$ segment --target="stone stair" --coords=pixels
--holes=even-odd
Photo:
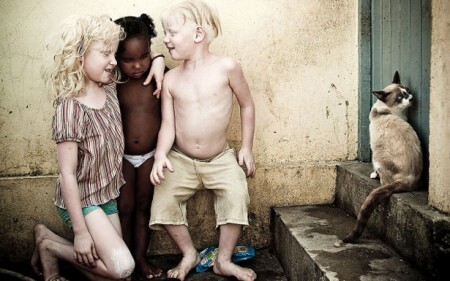
[[[377,207],[368,224],[367,228],[357,244],[345,244],[340,241],[352,228],[355,222],[355,217],[362,203],[373,188],[379,186],[379,181],[368,178],[372,168],[370,164],[353,162],[338,165],[337,171],[336,197],[333,206],[306,206],[274,208],[272,213],[274,245],[275,252],[289,280],[409,280],[450,280],[450,217],[434,210],[427,205],[427,192],[423,191],[395,194],[386,202]]]

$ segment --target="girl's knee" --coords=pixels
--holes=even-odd
[[[116,279],[122,279],[130,276],[134,270],[135,264],[134,260],[131,254],[128,249],[117,249],[113,250],[110,258],[110,267],[107,271],[111,274],[111,278]]]

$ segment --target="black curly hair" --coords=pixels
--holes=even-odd
[[[156,37],[157,33],[155,29],[155,25],[153,20],[148,14],[142,14],[138,17],[130,16],[120,18],[114,21],[117,24],[121,26],[124,30],[126,34],[126,38],[120,42],[118,49],[118,54],[124,50],[124,42],[130,39],[138,37],[139,38],[144,38],[148,40],[150,45],[152,38]]]

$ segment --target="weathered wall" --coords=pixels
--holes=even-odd
[[[450,170],[450,127],[449,123],[450,117],[449,89],[450,81],[450,19],[448,16],[450,13],[450,1],[432,1],[432,29],[430,85],[430,149],[429,196],[429,204],[443,212],[450,213],[450,178],[448,174]]]
[[[237,58],[241,63],[255,100],[257,120],[254,148],[258,171],[256,177],[250,180],[251,205],[250,212],[251,226],[244,230],[243,242],[259,247],[268,245],[270,241],[269,209],[273,206],[324,203],[332,203],[334,196],[335,174],[334,162],[355,159],[357,146],[357,53],[357,1],[299,0],[208,0],[219,10],[224,34],[211,44],[214,52]],[[20,259],[30,254],[32,249],[31,228],[37,222],[45,221],[53,229],[63,232],[62,225],[51,205],[56,169],[54,144],[51,140],[50,124],[53,110],[40,78],[40,69],[45,35],[55,29],[59,21],[69,15],[77,13],[107,14],[114,18],[146,12],[156,19],[159,35],[154,41],[154,49],[165,53],[168,66],[174,65],[161,42],[162,32],[159,18],[163,9],[171,1],[105,1],[7,0],[0,2],[0,23],[2,30],[0,38],[0,148],[0,184],[0,239],[0,253],[0,257]],[[211,195],[201,191],[189,205],[193,236],[199,248],[212,244],[216,236],[213,212],[206,199]],[[151,251],[156,253],[171,252],[174,248],[163,231],[153,236]],[[238,147],[240,136],[238,111],[236,107],[229,135],[231,145]],[[2,241],[15,241],[24,252],[10,253]],[[22,233],[17,236],[6,236],[10,231]]]

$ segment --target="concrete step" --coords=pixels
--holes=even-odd
[[[348,215],[343,211],[331,206],[299,206],[297,207],[286,207],[274,208],[272,213],[274,244],[275,251],[288,279],[293,281],[302,280],[308,281],[323,280],[346,280],[350,281],[361,280],[369,281],[378,280],[401,280],[410,281],[427,280],[420,272],[414,269],[389,247],[366,232],[361,238],[361,243],[355,244],[343,244],[339,242],[354,224],[355,219]]]
[[[450,216],[443,214],[428,206],[428,194],[426,190],[418,190],[420,191],[401,193],[392,195],[390,199],[377,207],[369,220],[367,228],[417,268],[421,268],[433,280],[450,280]],[[372,171],[372,165],[367,163],[349,163],[338,165],[335,203],[338,207],[355,217],[359,211],[360,207],[370,191],[380,185],[378,180],[370,179],[369,175]]]

